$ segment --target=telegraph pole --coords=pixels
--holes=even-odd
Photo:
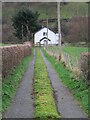
[[[48,48],[48,14],[47,16],[47,50]]]
[[[59,40],[59,62],[61,59],[61,34],[60,36],[61,32],[60,19],[60,2],[57,2],[57,10],[58,22],[58,28]]]
[[[48,49],[48,4],[46,4],[46,16],[47,28],[47,40],[46,45],[46,49]]]

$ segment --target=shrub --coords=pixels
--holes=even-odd
[[[19,42],[17,38],[13,35],[14,29],[11,25],[6,24],[2,24],[2,43],[6,43],[15,44]]]
[[[81,74],[83,75],[84,79],[88,81],[89,83],[90,81],[90,52],[88,53],[83,53],[81,56],[80,69],[82,73]]]
[[[88,24],[88,21],[90,21],[90,18],[86,17],[76,17],[78,16],[74,17],[71,19],[67,21],[69,22],[63,22],[61,26],[62,34],[63,38],[64,36],[64,41],[70,43],[76,44],[77,43],[84,42],[86,46],[88,43],[88,34],[90,33],[88,33],[90,30],[89,31],[90,28]]]
[[[76,43],[79,42],[86,42],[87,44],[88,40],[88,18],[74,17],[72,20],[72,26],[70,30],[70,42]]]
[[[22,45],[17,44],[19,45],[14,45],[1,47],[2,53],[2,77],[4,77],[9,73],[10,73],[11,70],[20,63],[23,58],[31,54],[31,45],[29,44],[22,44],[24,45],[20,44]]]

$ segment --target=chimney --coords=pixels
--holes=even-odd
[[[42,28],[45,27],[47,27],[47,23],[46,20],[43,20],[42,23]]]

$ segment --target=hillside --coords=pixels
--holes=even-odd
[[[15,11],[21,7],[22,6],[26,6],[31,7],[29,8],[33,11],[37,11],[41,14],[40,15],[39,19],[45,19],[47,14],[48,14],[48,17],[51,18],[56,18],[57,16],[57,4],[52,2],[53,3],[48,2],[50,3],[42,3],[44,2],[40,3],[39,2],[37,3],[3,3],[3,21],[5,18],[8,22],[9,21],[11,17],[15,12]],[[72,18],[74,16],[81,16],[85,17],[88,16],[88,4],[86,3],[68,3],[66,4],[61,4],[61,17],[64,18]]]
[[[57,4],[53,2],[45,3],[47,2],[43,3],[45,2],[40,2],[34,3],[36,2],[25,3],[21,2],[23,3],[19,2],[10,2],[12,3],[6,2],[8,3],[3,3],[2,10],[2,15],[3,21],[2,19],[3,25],[3,42],[10,41],[10,42],[14,40],[14,41],[18,41],[14,38],[12,31],[13,33],[13,29],[11,25],[12,25],[12,20],[11,22],[12,15],[14,15],[17,10],[19,10],[20,7],[24,6],[28,7],[33,11],[38,11],[40,15],[39,17],[39,21],[41,19],[46,19],[47,16],[47,14],[49,19],[53,18],[57,18]],[[67,19],[71,18],[75,16],[79,16],[84,17],[88,16],[88,4],[86,3],[65,3],[67,4],[61,3],[61,18]],[[56,20],[55,22],[49,23],[49,28],[53,29],[57,29],[55,28],[56,26]]]

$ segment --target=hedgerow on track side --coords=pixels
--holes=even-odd
[[[2,51],[2,77],[5,78],[12,70],[14,68],[20,63],[23,58],[30,55],[31,53],[32,48],[30,43],[28,44],[20,44],[14,45],[4,46],[0,46],[0,50]],[[0,66],[1,68],[1,64]]]
[[[49,81],[48,74],[46,68],[46,66],[42,57],[39,49],[37,47],[36,50],[36,58],[35,63],[34,78],[34,86],[35,102],[35,118],[44,119],[44,120],[46,119],[59,118],[59,116],[56,108],[55,101],[54,101],[52,88],[50,84],[50,79]]]

